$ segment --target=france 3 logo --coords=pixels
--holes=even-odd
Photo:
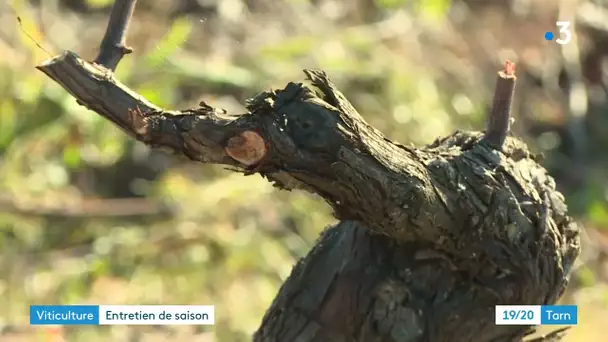
[[[563,45],[567,44],[571,41],[572,37],[571,24],[569,21],[559,21],[555,23],[559,30],[559,34],[555,40],[556,43]],[[553,32],[547,31],[544,36],[547,41],[552,41],[557,36]]]

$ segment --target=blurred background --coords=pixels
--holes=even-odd
[[[136,143],[108,122],[77,104],[66,92],[33,67],[68,48],[91,60],[95,58],[113,0],[4,0],[0,2],[0,341],[152,341],[247,341],[297,259],[307,253],[321,230],[334,221],[327,205],[310,194],[279,192],[258,176],[245,177],[217,167],[192,163]],[[232,112],[243,112],[244,100],[262,90],[303,79],[302,68],[324,68],[369,122],[399,142],[423,145],[457,129],[482,130],[491,100],[497,71],[507,58],[517,63],[518,83],[515,100],[513,132],[545,157],[544,163],[567,198],[571,213],[584,226],[583,251],[564,302],[579,304],[579,322],[565,341],[601,341],[608,315],[608,0],[507,0],[159,0],[138,2],[127,42],[136,50],[122,61],[117,70],[117,78],[159,106],[180,109],[196,106],[201,100]],[[29,327],[29,304],[216,304],[216,327]],[[565,46],[543,38],[546,31],[559,35],[556,21],[572,21],[573,40]]]

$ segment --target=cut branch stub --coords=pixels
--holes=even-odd
[[[226,153],[232,158],[246,166],[252,166],[257,164],[267,155],[266,145],[265,141],[259,134],[254,131],[245,131],[230,138],[225,149]]]
[[[516,83],[515,68],[515,64],[507,60],[505,63],[503,71],[499,71],[494,95],[492,108],[489,116],[488,123],[484,140],[493,148],[500,150],[502,147],[510,129],[511,111],[512,102]]]

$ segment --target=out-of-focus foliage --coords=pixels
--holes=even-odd
[[[304,193],[278,192],[258,176],[245,177],[216,167],[196,164],[150,149],[129,139],[113,125],[77,104],[65,91],[34,69],[35,65],[67,48],[93,60],[104,29],[112,0],[19,1],[0,2],[0,341],[166,341],[186,338],[190,341],[245,341],[260,323],[261,317],[298,258],[307,252],[323,228],[334,221],[329,208],[319,199]],[[594,229],[593,241],[602,241],[608,222],[608,158],[601,159],[595,146],[607,143],[598,123],[608,119],[590,114],[586,160],[577,160],[568,147],[578,141],[578,134],[560,135],[572,125],[556,74],[565,56],[558,45],[543,40],[543,32],[555,28],[557,2],[549,0],[520,9],[487,2],[435,0],[221,0],[160,0],[139,2],[127,41],[136,51],[122,60],[116,77],[153,102],[167,108],[193,107],[202,100],[235,113],[244,111],[243,100],[261,90],[303,78],[301,68],[324,68],[370,123],[394,139],[407,143],[425,144],[456,129],[481,129],[498,67],[505,58],[515,59],[520,68],[514,131],[547,157],[547,162],[567,196],[574,215]],[[158,304],[216,304],[215,328],[170,327],[158,328],[127,327],[34,329],[28,326],[28,305],[45,303]],[[585,263],[574,278],[575,290],[564,300],[580,302],[582,317],[607,315],[608,294],[600,264]],[[570,340],[592,340],[593,324],[574,331]],[[541,88],[534,82],[537,76],[545,80]],[[586,254],[582,260],[596,260],[595,254]]]

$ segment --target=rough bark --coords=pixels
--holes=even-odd
[[[436,159],[427,166],[431,182],[441,185],[444,205],[452,214],[451,234],[446,234],[444,239],[453,239],[454,250],[445,249],[443,243],[416,239],[399,243],[394,238],[374,234],[373,230],[357,222],[345,221],[327,230],[307,257],[299,262],[275,299],[255,337],[255,341],[408,341],[520,341],[530,330],[524,326],[495,326],[494,321],[494,304],[552,304],[560,297],[567,284],[569,271],[578,253],[578,228],[566,215],[563,199],[555,190],[553,181],[534,160],[521,141],[509,139],[503,153],[493,152],[479,142],[481,134],[460,132],[431,144],[426,150],[436,152]]]
[[[569,272],[579,251],[578,228],[567,215],[563,197],[556,191],[554,181],[519,140],[507,137],[509,108],[514,82],[498,93],[497,107],[492,112],[488,133],[458,132],[422,148],[407,147],[387,139],[381,132],[369,126],[323,72],[306,70],[307,83],[290,83],[283,89],[263,92],[247,102],[248,113],[233,116],[203,103],[200,107],[181,111],[165,111],[155,106],[117,81],[111,72],[126,50],[118,48],[113,56],[104,55],[108,65],[88,63],[69,51],[37,67],[72,94],[80,103],[122,128],[126,133],[151,146],[165,148],[199,162],[228,165],[247,174],[259,173],[284,190],[302,189],[321,195],[333,208],[340,223],[323,234],[309,255],[300,261],[282,287],[254,337],[254,341],[517,341],[527,334],[529,326],[494,326],[494,304],[548,304],[556,302],[568,283]],[[106,46],[124,46],[124,29],[117,28],[103,40]],[[116,8],[131,9],[134,1],[117,1]],[[109,20],[126,26],[128,15],[121,20]]]

